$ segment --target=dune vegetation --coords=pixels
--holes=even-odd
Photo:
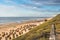
[[[30,30],[29,32],[25,34],[20,36],[20,37],[13,39],[14,40],[48,40],[49,38],[50,33],[52,24],[55,24],[56,28],[56,32],[59,32],[60,30],[60,14],[56,15],[58,16],[52,18],[51,20],[47,21],[44,23],[40,25],[39,26],[32,29],[31,28],[31,32]]]

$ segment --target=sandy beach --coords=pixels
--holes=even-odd
[[[9,23],[3,24],[1,25],[0,23],[0,40],[11,40],[20,36],[28,32],[33,28],[36,27],[45,22],[44,20],[32,20],[34,21],[30,21],[19,23]],[[49,20],[53,18],[51,18],[46,19]]]

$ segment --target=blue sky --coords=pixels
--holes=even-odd
[[[18,17],[31,16],[35,17],[48,16],[53,16],[60,13],[60,0],[0,0],[0,17]]]

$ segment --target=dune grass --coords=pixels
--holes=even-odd
[[[59,25],[60,19],[60,14],[58,15],[52,19],[48,21],[47,21],[44,23],[40,25],[39,26],[32,29],[30,29],[32,30],[27,33],[17,38],[13,39],[14,40],[48,40],[49,38],[49,33],[51,29],[51,24],[55,23],[56,25],[56,30],[57,32],[60,28],[60,23]]]

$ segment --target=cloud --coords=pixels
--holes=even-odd
[[[27,8],[14,5],[9,5],[11,6],[7,5],[4,5],[0,4],[0,17],[15,17],[28,16],[34,16],[32,15],[36,16],[39,16],[40,14],[40,12],[32,10]],[[38,13],[39,14],[37,14],[37,13]],[[35,14],[36,14],[36,15],[35,15]]]
[[[60,6],[60,0],[31,0],[31,1],[40,3],[45,4],[59,4]]]
[[[7,16],[11,16],[9,17],[14,16],[22,16],[21,12],[22,13],[23,13],[22,10],[23,9],[18,6],[12,5],[8,6],[10,5],[4,5],[0,4],[0,18],[2,16],[6,17]]]
[[[56,3],[60,3],[60,0],[55,0],[54,2]]]
[[[0,4],[11,5],[17,5],[15,4],[17,3],[12,0],[0,0],[2,2]]]
[[[0,16],[33,16],[34,15],[35,16],[44,15],[42,14],[47,15],[52,15],[55,13],[60,12],[60,11],[59,7],[60,8],[59,4],[60,6],[59,0],[58,1],[56,0],[3,0],[2,4],[0,4]],[[4,3],[3,4],[3,2],[4,2]],[[56,6],[57,5],[59,6]],[[53,14],[52,14],[52,13],[53,13]]]
[[[1,5],[0,6],[0,16],[12,16],[13,14],[13,12],[12,12],[15,7],[13,6]]]

